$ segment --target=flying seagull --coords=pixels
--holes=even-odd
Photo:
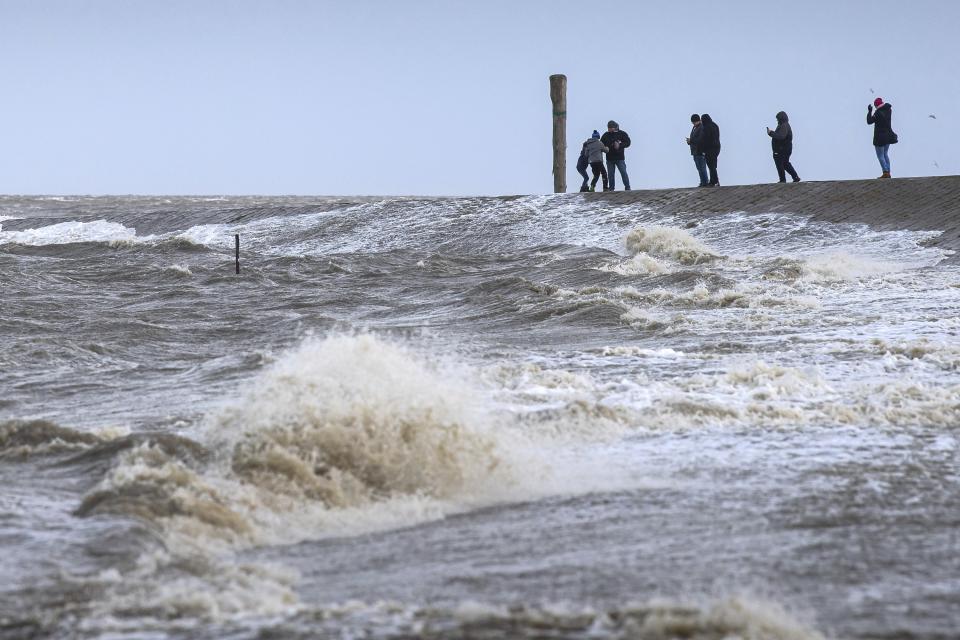
[[[928,117],[932,119],[937,119],[935,115],[931,114]]]

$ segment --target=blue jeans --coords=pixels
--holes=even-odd
[[[876,154],[882,169],[885,172],[890,172],[890,162],[888,154],[890,144],[880,145],[875,146]]]
[[[700,186],[703,186],[709,183],[707,172],[706,157],[702,154],[695,154],[693,157],[700,179]]]
[[[615,169],[619,169],[621,175],[623,180],[625,190],[630,190],[630,185],[629,178],[627,174],[625,160],[623,159],[613,160],[608,157],[607,162],[607,169],[609,181],[609,186],[611,190],[615,190]]]

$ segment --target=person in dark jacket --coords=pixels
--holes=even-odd
[[[589,192],[590,190],[588,185],[589,181],[589,177],[587,171],[589,165],[588,154],[586,150],[586,141],[581,150],[581,152],[577,162],[576,169],[578,173],[582,176],[583,180],[580,188],[580,192]]]
[[[709,114],[701,114],[701,124],[702,132],[700,136],[698,148],[703,152],[710,175],[710,179],[707,186],[714,187],[719,186],[719,182],[717,168],[717,163],[721,148],[719,127],[712,119]]]
[[[883,173],[879,178],[891,178],[890,170],[890,162],[888,154],[890,145],[898,143],[898,137],[892,129],[892,106],[888,103],[884,103],[883,99],[878,97],[872,105],[868,105],[868,110],[866,118],[867,124],[874,126],[873,141],[878,159]],[[877,108],[874,114],[874,107]]]
[[[690,119],[692,124],[692,129],[689,136],[686,140],[693,158],[699,175],[700,181],[698,186],[703,187],[708,185],[708,180],[706,162],[705,156],[699,148],[699,144],[702,133],[701,117],[697,114],[692,114]]]
[[[783,110],[776,114],[777,126],[776,130],[772,130],[767,126],[767,133],[771,138],[773,157],[780,183],[786,183],[785,173],[790,173],[793,182],[800,182],[799,176],[790,162],[790,157],[792,153],[792,145],[793,135],[788,116]]]
[[[604,146],[608,147],[607,158],[607,170],[609,178],[609,190],[615,190],[615,170],[619,169],[626,191],[630,191],[630,183],[626,168],[624,150],[632,144],[629,135],[625,132],[620,130],[617,122],[610,120],[608,124],[608,131],[602,135],[601,141]]]

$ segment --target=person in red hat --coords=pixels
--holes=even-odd
[[[868,110],[866,120],[868,125],[874,125],[873,142],[882,171],[880,178],[891,178],[890,160],[888,154],[890,145],[898,143],[898,136],[892,129],[892,106],[888,103],[884,103],[883,99],[878,97],[872,105],[868,105]]]

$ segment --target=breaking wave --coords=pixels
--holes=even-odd
[[[406,348],[368,335],[308,340],[258,377],[241,397],[209,418],[204,445],[215,453],[215,463],[201,466],[146,442],[129,451],[86,500],[81,513],[118,512],[134,514],[172,529],[243,545],[323,537],[335,533],[408,525],[471,506],[509,497],[513,484],[513,459],[523,448],[518,439],[505,448],[505,434],[478,400],[479,391],[456,369],[425,363]]]
[[[710,262],[721,258],[708,247],[685,231],[676,228],[657,226],[640,227],[633,229],[625,239],[627,249],[634,254],[647,254],[657,257],[663,257],[671,259],[685,265],[693,265]]]

